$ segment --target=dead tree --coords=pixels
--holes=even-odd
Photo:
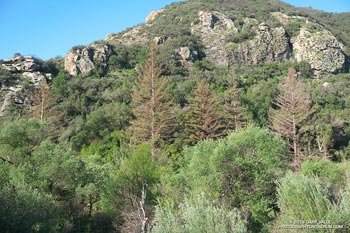
[[[151,148],[151,155],[155,160],[155,142],[160,138],[167,138],[171,134],[174,116],[172,109],[173,105],[172,101],[167,99],[165,95],[166,82],[161,78],[162,70],[156,61],[157,55],[155,45],[153,45],[149,51],[148,58],[139,68],[139,78],[136,83],[135,88],[132,94],[132,100],[134,107],[132,111],[135,117],[135,119],[131,121],[131,125],[129,131],[132,135],[132,137],[136,143],[146,142],[150,142]]]
[[[147,227],[149,218],[150,211],[146,204],[147,190],[147,185],[143,183],[140,196],[132,195],[127,198],[131,201],[131,203],[132,209],[126,211],[122,214],[124,221],[124,222],[121,228],[121,232],[130,233],[144,233],[147,231]]]
[[[39,85],[34,96],[32,107],[33,118],[39,120],[43,121],[46,116],[46,112],[52,101],[51,100],[49,95],[50,93],[50,86],[45,82],[47,81],[42,81]]]
[[[281,94],[276,97],[274,104],[274,108],[270,108],[270,126],[272,130],[280,134],[285,140],[294,158],[294,163],[299,164],[301,154],[299,142],[301,134],[308,130],[303,126],[303,122],[313,113],[311,106],[311,99],[310,94],[306,92],[302,81],[298,79],[296,71],[294,68],[290,68],[287,76],[281,83]]]

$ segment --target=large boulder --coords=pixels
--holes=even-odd
[[[174,57],[181,62],[184,63],[188,61],[197,60],[198,58],[198,52],[192,50],[187,47],[182,47],[180,48],[175,50],[175,54]]]
[[[336,39],[334,35],[315,20],[314,19],[301,16],[291,16],[278,12],[273,12],[272,14],[284,27],[289,28],[291,35],[290,41],[293,47],[293,58],[299,62],[304,61],[308,62],[313,70],[316,78],[321,78],[328,75],[342,71],[346,63],[346,57],[344,51],[344,45]]]
[[[293,43],[294,51],[294,55],[297,61],[307,61],[311,66],[315,73],[316,77],[320,77],[340,71],[344,68],[346,60],[345,55],[343,51],[344,46],[328,31],[324,29],[322,30],[312,31],[305,28],[301,28],[298,36],[294,39]]]

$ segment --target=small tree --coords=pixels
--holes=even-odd
[[[186,116],[186,127],[185,129],[189,135],[189,140],[192,142],[209,138],[217,138],[225,134],[225,127],[222,118],[219,113],[220,109],[219,108],[220,104],[217,97],[213,91],[211,90],[208,82],[204,80],[201,80],[195,92],[195,97],[192,101],[188,106],[189,110]]]
[[[122,210],[121,215],[123,219],[123,223],[120,228],[121,232],[144,232],[149,222],[148,221],[152,214],[152,210],[150,203],[154,201],[155,195],[155,186],[159,181],[160,177],[159,168],[151,157],[151,153],[149,144],[143,143],[135,147],[129,158],[122,159],[120,163],[121,165],[117,175],[115,183],[112,184],[111,189],[116,191],[115,195],[120,196],[121,194],[122,198],[118,197],[117,202],[122,201]]]
[[[52,103],[52,99],[50,99],[50,86],[45,82],[47,81],[42,81],[39,85],[34,96],[34,100],[32,106],[33,118],[37,120],[41,120],[42,121],[46,117],[46,113],[48,108]]]
[[[286,141],[294,157],[294,161],[298,166],[301,153],[299,143],[301,134],[307,130],[302,124],[313,112],[311,108],[311,101],[310,94],[306,92],[304,86],[303,82],[298,79],[296,71],[294,68],[290,68],[287,77],[282,81],[281,86],[282,92],[276,99],[274,103],[275,107],[270,109],[270,125],[271,129],[280,134]]]

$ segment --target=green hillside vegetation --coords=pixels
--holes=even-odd
[[[326,220],[333,225],[343,225],[345,229],[317,229],[313,232],[347,232],[350,216],[350,121],[350,77],[348,68],[320,79],[316,79],[309,63],[305,61],[299,63],[293,60],[260,64],[232,64],[223,68],[205,60],[204,45],[198,37],[190,33],[191,24],[196,18],[199,10],[213,10],[221,12],[233,19],[239,29],[235,44],[252,37],[250,28],[243,28],[243,17],[256,18],[276,27],[280,23],[269,13],[280,12],[290,15],[306,16],[328,28],[346,47],[345,53],[350,54],[350,27],[350,13],[336,14],[294,7],[278,1],[204,0],[193,0],[169,5],[164,13],[151,22],[151,26],[142,28],[140,33],[146,33],[149,39],[160,35],[169,38],[158,47],[150,40],[145,44],[116,44],[119,35],[109,42],[95,42],[108,44],[112,49],[106,70],[99,64],[88,74],[69,75],[63,68],[63,59],[59,58],[43,61],[42,71],[51,73],[54,77],[43,89],[31,106],[12,103],[0,117],[0,232],[19,232],[217,232],[280,232],[281,228],[292,221]],[[187,47],[198,52],[189,65],[184,64],[172,57],[178,47]],[[13,75],[5,69],[0,69],[0,85],[18,83],[21,77]],[[299,25],[288,25],[287,33],[293,34]],[[35,92],[28,83],[28,92]]]

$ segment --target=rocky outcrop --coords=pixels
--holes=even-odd
[[[182,62],[190,61],[192,60],[196,60],[198,58],[198,54],[197,51],[194,51],[190,49],[187,47],[181,47],[175,51],[175,55],[174,55],[176,59],[180,60]]]
[[[163,12],[164,10],[165,9],[161,9],[157,10],[150,12],[148,16],[147,15],[146,20],[145,22],[148,23],[156,18],[156,16],[157,16]]]
[[[290,59],[291,55],[291,48],[288,37],[284,28],[283,27],[279,27],[271,29],[267,24],[261,22],[256,29],[254,38],[245,42],[238,44],[231,43],[231,52],[230,62],[235,63],[255,64],[259,64],[269,62],[282,61]]]
[[[344,51],[344,45],[338,41],[332,33],[324,28],[324,26],[312,19],[300,16],[289,16],[279,12],[275,12],[271,14],[288,29],[297,26],[301,28],[292,36],[291,41],[293,48],[294,57],[298,62],[305,61],[309,63],[314,72],[315,77],[319,78],[341,71],[345,67],[346,59]]]
[[[202,41],[205,46],[205,52],[207,60],[221,66],[228,66],[228,54],[225,46],[227,42],[226,40],[228,36],[239,32],[233,21],[225,15],[218,12],[208,12],[200,11],[198,14],[198,20],[192,24],[191,29],[192,34],[199,35]]]
[[[89,73],[90,71],[94,69],[97,64],[103,69],[106,69],[107,67],[109,56],[111,52],[111,48],[107,45],[99,44],[95,44],[85,47],[78,47],[74,48],[69,52],[65,58],[65,62],[64,66],[66,71],[73,76],[77,75],[81,73],[85,75]]]
[[[22,105],[30,105],[31,96],[35,90],[41,82],[47,82],[52,79],[52,75],[48,73],[44,73],[40,70],[44,62],[32,56],[20,56],[20,55],[13,58],[5,60],[0,62],[2,68],[8,71],[3,78],[0,84],[0,113],[4,112],[11,104]]]
[[[30,105],[31,93],[27,90],[24,89],[22,85],[15,85],[17,86],[12,86],[8,88],[3,88],[0,93],[0,99],[1,103],[0,112],[0,116],[11,104],[22,105]]]
[[[315,21],[301,16],[290,16],[280,13],[271,13],[283,25],[278,27],[272,27],[263,22],[261,23],[254,19],[244,19],[241,27],[237,28],[232,20],[226,16],[218,12],[208,12],[200,11],[197,20],[192,24],[191,29],[193,34],[199,35],[205,47],[205,54],[207,60],[217,65],[226,66],[229,64],[259,64],[271,62],[281,62],[293,59],[310,63],[316,77],[320,78],[328,74],[332,74],[340,71],[344,68],[346,61],[344,50],[344,46],[328,31],[321,25]],[[287,33],[286,28],[289,30],[300,30],[295,34]],[[242,33],[247,33],[247,28],[250,28],[246,37],[242,39]],[[301,27],[296,29],[296,25]],[[241,31],[246,30],[246,32]]]
[[[1,64],[3,68],[4,68],[12,72],[12,73],[29,72],[37,71],[42,64],[42,61],[32,56],[24,56],[18,55],[13,58],[4,60]]]
[[[328,74],[335,73],[342,70],[345,66],[346,58],[343,51],[343,46],[329,31],[325,30],[316,31],[312,32],[306,28],[301,28],[299,35],[293,40],[294,54],[297,61],[307,61],[311,66],[314,71],[315,77],[321,77]]]

